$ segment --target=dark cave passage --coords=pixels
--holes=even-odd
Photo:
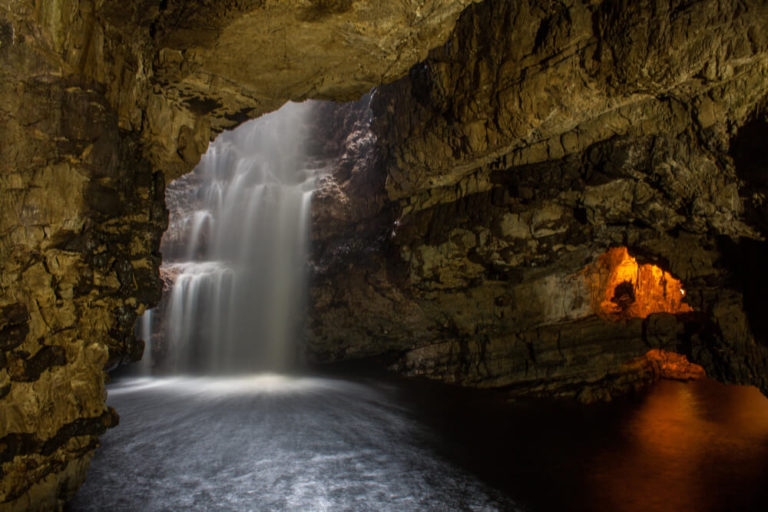
[[[736,286],[744,294],[744,308],[756,339],[764,345],[768,346],[768,317],[765,313],[768,309],[768,241],[743,238],[736,240],[724,237],[720,241],[725,266],[733,272]],[[747,216],[757,227],[765,238],[768,233],[768,121],[763,117],[758,116],[740,128],[731,140],[731,154],[733,158],[737,175],[743,182],[742,192]]]

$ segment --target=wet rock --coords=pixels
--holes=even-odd
[[[736,260],[751,260],[756,276],[759,258],[724,250],[725,239],[746,249],[764,237],[754,205],[762,206],[757,155],[767,94],[768,41],[750,34],[761,33],[767,13],[762,2],[728,3],[703,1],[695,3],[601,2],[549,5],[489,1],[466,8],[449,40],[398,82],[379,88],[373,100],[373,130],[381,150],[392,223],[382,223],[375,254],[343,237],[327,245],[326,260],[312,287],[309,334],[309,357],[321,361],[384,357],[396,371],[479,387],[505,387],[517,393],[567,394],[593,400],[648,381],[649,369],[624,365],[654,347],[675,350],[723,381],[754,384],[767,392],[768,347],[743,312],[745,292],[753,310],[763,302]],[[583,274],[609,247],[627,246],[640,263],[652,263],[682,280],[686,301],[695,311],[668,322],[650,316],[645,323],[597,318]]]

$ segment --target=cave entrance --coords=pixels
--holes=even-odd
[[[161,243],[163,294],[159,305],[143,313],[136,325],[135,336],[145,341],[145,354],[138,371],[146,376],[189,374],[211,376],[258,373],[267,371],[296,372],[303,370],[305,310],[309,297],[309,275],[314,255],[324,250],[324,243],[353,226],[352,207],[371,199],[349,200],[346,190],[384,192],[384,179],[366,176],[370,162],[378,162],[372,130],[371,92],[355,102],[339,103],[311,100],[301,103],[285,103],[281,108],[218,135],[193,171],[171,182],[165,189],[170,222]],[[328,220],[320,233],[310,229],[319,217]]]
[[[311,151],[312,122],[317,110],[314,101],[287,103],[277,110],[245,123],[233,130],[218,135],[193,171],[171,182],[166,189],[166,201],[170,212],[168,229],[162,239],[163,262],[160,271],[165,291],[154,315],[151,310],[141,319],[139,335],[152,342],[145,373],[191,374],[213,376],[292,370],[298,363],[298,341],[301,331],[300,321],[307,288],[306,270],[311,199],[323,167]]]
[[[684,300],[686,293],[682,283],[668,272],[654,264],[639,264],[626,247],[613,247],[600,256],[587,272],[590,288],[592,308],[599,315],[612,320],[635,318],[644,318],[651,314],[664,312],[675,314],[694,311]]]

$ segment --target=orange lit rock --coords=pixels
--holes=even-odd
[[[644,366],[656,377],[680,380],[693,380],[705,377],[706,375],[704,368],[697,364],[691,362],[683,355],[659,349],[652,349],[636,361]]]
[[[625,246],[608,249],[587,271],[587,278],[590,285],[593,311],[610,318],[644,318],[651,314],[664,312],[676,314],[692,311],[691,307],[683,302],[685,291],[680,281],[667,272],[652,264],[640,264],[630,255]]]

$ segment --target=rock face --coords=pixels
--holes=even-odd
[[[577,395],[586,400],[604,397],[661,371],[667,359],[640,358],[652,348],[680,352],[722,381],[752,383],[767,391],[768,326],[763,319],[767,217],[765,199],[768,74],[767,6],[760,0],[631,1],[621,0],[555,2],[440,0],[375,1],[371,0],[56,1],[5,0],[0,7],[0,170],[0,276],[0,504],[5,511],[59,509],[81,482],[100,433],[117,419],[105,406],[104,369],[140,357],[143,345],[131,334],[137,315],[160,300],[159,241],[168,220],[162,197],[166,183],[192,169],[214,134],[277,107],[289,98],[356,99],[379,83],[401,79],[377,90],[370,101],[329,110],[317,118],[332,133],[344,134],[344,141],[318,140],[319,150],[338,162],[321,186],[314,205],[314,271],[307,345],[309,359],[322,363],[374,358],[401,372],[479,387],[503,387],[520,392]],[[683,282],[692,313],[612,320],[594,314],[583,273],[610,247],[625,245],[640,262],[657,264]]]
[[[351,234],[336,244],[321,244],[320,266],[315,276],[309,334],[311,357],[324,362],[372,357],[401,372],[478,387],[503,387],[515,392],[578,395],[587,400],[604,397],[644,379],[629,362],[655,348],[680,352],[722,381],[754,384],[768,392],[768,342],[759,308],[765,304],[759,258],[765,254],[765,148],[756,141],[766,135],[768,42],[763,34],[768,12],[764,2],[563,2],[556,4],[492,1],[470,6],[462,15],[451,38],[401,80],[378,90],[373,103],[373,127],[382,162],[375,174],[385,186],[374,196],[385,204],[381,215],[392,218],[356,246]],[[641,263],[655,263],[682,281],[691,313],[610,321],[591,305],[583,274],[610,247],[626,246]],[[374,224],[352,211],[350,224]]]
[[[60,508],[81,482],[100,433],[116,422],[116,415],[105,407],[105,368],[141,357],[143,346],[132,334],[137,315],[160,299],[159,241],[167,222],[163,193],[166,182],[192,169],[214,133],[275,108],[288,99],[301,99],[310,96],[346,99],[364,94],[373,84],[397,78],[446,38],[468,0],[405,1],[394,4],[369,1],[170,1],[66,0],[54,2],[7,0],[0,4],[0,130],[5,138],[0,148],[0,276],[0,507],[4,510],[44,510]]]

